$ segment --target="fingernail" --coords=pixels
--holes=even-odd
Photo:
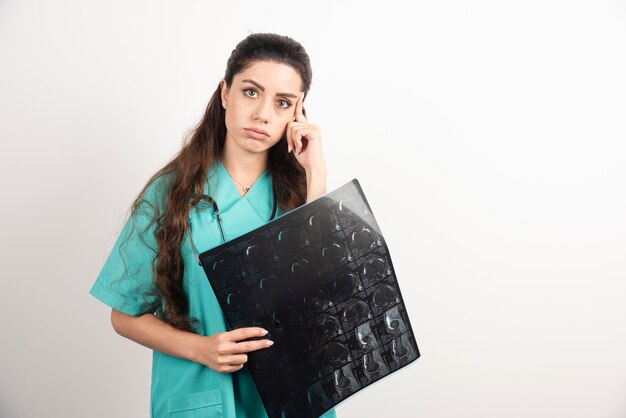
[[[262,335],[266,335],[268,334],[268,330],[263,329],[262,332],[261,330]]]
[[[268,347],[273,345],[275,343],[273,342],[274,341],[268,340],[266,344]]]

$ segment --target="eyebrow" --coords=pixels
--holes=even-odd
[[[265,88],[261,85],[253,80],[249,79],[244,79],[246,80],[242,80],[242,82],[247,82],[252,84],[259,88],[261,91],[265,91]],[[283,96],[292,98],[297,99],[298,97],[299,96],[291,93],[278,93],[275,95],[279,96]]]

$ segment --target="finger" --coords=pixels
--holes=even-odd
[[[296,129],[293,136],[295,139],[295,145],[297,150],[299,154],[306,148],[310,140],[315,137],[315,133],[313,129],[311,129],[310,124]]]
[[[288,125],[286,129],[286,137],[288,149],[288,152],[291,153],[293,149],[292,132],[292,126],[290,125]]]
[[[301,93],[296,104],[295,114],[296,122],[302,122],[306,123],[307,119],[303,112],[303,105],[304,93]]]
[[[300,131],[296,128],[297,129],[294,129],[293,137],[294,147],[299,155],[301,153],[302,145],[302,135]]]
[[[233,350],[233,353],[245,353],[255,351],[266,348],[271,346],[275,343],[268,339],[261,339],[263,340],[249,341],[241,342],[236,344]]]
[[[297,122],[290,122],[287,129],[288,146],[291,152],[297,149],[296,147],[297,145],[295,141],[295,134],[298,128],[301,124]]]
[[[238,364],[240,365],[232,366],[228,365],[226,366],[222,366],[217,369],[218,372],[223,373],[232,373],[242,369],[244,365],[245,364]]]
[[[296,151],[299,152],[298,131],[299,130],[301,125],[297,122],[296,123],[292,123],[290,129],[290,142],[292,151]]]
[[[262,328],[258,327],[244,327],[246,328],[241,328],[233,330],[226,333],[228,335],[228,339],[235,342],[244,340],[249,338],[258,337],[262,337],[267,335],[268,331]]]
[[[298,154],[301,154],[304,150],[305,146],[306,148],[306,143],[302,135],[300,135],[300,137],[298,141]]]
[[[224,356],[220,357],[219,362],[221,365],[226,366],[237,366],[246,363],[248,360],[248,356],[245,354],[233,354],[235,355]]]

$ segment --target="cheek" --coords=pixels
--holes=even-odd
[[[284,131],[286,128],[288,123],[292,121],[293,121],[294,117],[289,113],[290,114],[282,115],[280,116],[278,120],[279,120],[279,127],[280,125],[282,131]]]
[[[277,133],[280,139],[281,138],[285,135],[286,135],[286,131],[288,123],[289,122],[292,120],[288,119],[287,120],[281,121],[279,125],[278,124],[279,128],[277,128]]]
[[[230,124],[231,129],[238,125],[241,118],[241,113],[240,109],[237,105],[237,103],[230,103],[226,110],[225,121],[228,128]]]

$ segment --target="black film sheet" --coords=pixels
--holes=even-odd
[[[396,278],[387,246],[358,181],[354,179],[341,187],[270,222],[255,230],[201,254],[201,262],[231,329],[252,326],[263,327],[269,331],[268,337],[275,342],[272,347],[249,353],[247,366],[270,418],[316,418],[360,390],[416,360],[420,355]]]

